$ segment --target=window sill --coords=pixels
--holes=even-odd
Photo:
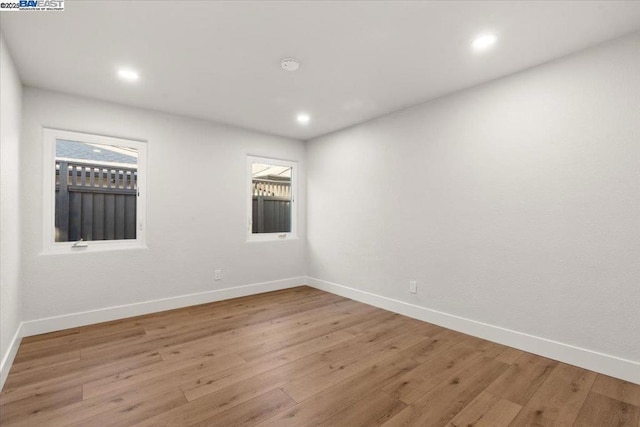
[[[76,242],[53,243],[44,248],[41,255],[78,254],[77,253],[103,252],[110,251],[133,250],[145,250],[149,248],[141,241],[136,240],[131,242],[125,241],[93,241],[83,242],[83,246],[75,247],[72,245]]]
[[[247,243],[264,242],[286,241],[295,240],[299,240],[299,236],[288,233],[286,233],[282,236],[283,233],[262,233],[260,234],[251,234],[247,236]]]

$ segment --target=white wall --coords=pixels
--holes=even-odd
[[[640,33],[544,65],[308,142],[308,215],[309,275],[322,285],[328,282],[389,298],[588,350],[640,363],[640,47]],[[418,279],[419,292],[415,296],[408,294],[408,280]],[[634,379],[640,382],[640,369],[636,368]]]
[[[274,286],[283,285],[282,279],[295,278],[285,284],[302,284],[305,273],[305,185],[299,186],[299,240],[246,243],[247,206],[246,155],[251,154],[299,161],[301,183],[305,181],[305,146],[301,142],[247,131],[208,122],[133,108],[26,87],[24,97],[22,162],[23,274],[23,317],[27,321],[155,300],[273,281],[278,281]],[[56,255],[42,254],[42,126],[148,141],[147,249]],[[164,305],[150,305],[128,311],[116,310],[101,316],[79,316],[66,323],[56,319],[29,326],[26,333],[31,333],[114,317],[171,307],[172,303]],[[228,292],[178,301],[183,305],[237,295]],[[213,280],[215,267],[223,270],[223,280],[219,282]]]
[[[17,334],[20,323],[20,244],[19,157],[22,102],[22,86],[3,37],[0,34],[0,390],[5,379],[19,341]]]

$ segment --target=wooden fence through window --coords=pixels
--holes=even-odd
[[[137,171],[136,167],[125,167],[79,162],[56,161],[56,189],[55,212],[56,242],[84,240],[86,241],[136,239]]]
[[[291,187],[290,178],[282,178],[269,176],[265,178],[256,178],[252,179],[253,189],[252,212],[252,233],[283,233],[291,231]]]

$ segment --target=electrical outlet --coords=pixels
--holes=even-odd
[[[409,281],[409,292],[413,294],[416,294],[417,292],[417,281],[413,280]]]
[[[218,281],[222,279],[221,278],[222,274],[220,269],[216,269],[214,272],[214,280]]]

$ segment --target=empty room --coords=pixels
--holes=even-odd
[[[431,427],[617,426],[640,427],[640,1],[133,1],[17,0],[0,3],[0,426],[408,426]]]

